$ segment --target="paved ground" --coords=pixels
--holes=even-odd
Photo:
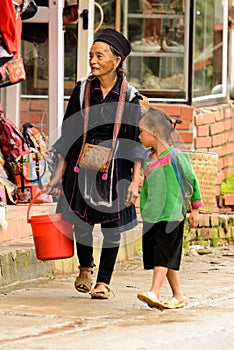
[[[32,282],[0,289],[0,349],[52,350],[80,349],[89,350],[188,350],[233,350],[234,338],[234,307],[233,303],[234,293],[234,246],[212,249],[210,254],[186,256],[182,258],[181,279],[186,300],[186,308],[178,310],[166,310],[162,312],[149,308],[135,298],[138,290],[148,290],[151,280],[151,271],[144,271],[142,267],[141,256],[136,257],[125,263],[118,263],[113,277],[112,284],[115,295],[108,300],[91,300],[89,295],[79,294],[73,288],[74,275],[60,276],[47,280],[39,280]],[[169,295],[169,286],[165,284],[162,291],[161,299],[167,299]]]

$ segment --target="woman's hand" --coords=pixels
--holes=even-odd
[[[134,162],[132,175],[132,180],[128,188],[127,197],[125,202],[125,206],[128,207],[135,204],[139,196],[139,186],[141,178],[140,175],[141,165],[141,161],[139,160],[137,160]]]
[[[197,226],[198,226],[199,222],[199,210],[197,209],[192,209],[188,219],[190,227],[193,228]]]
[[[51,180],[48,185],[45,186],[45,189],[47,194],[51,194],[58,195],[61,191],[60,189],[61,187],[63,175],[66,167],[66,163],[63,157],[61,155],[59,159],[59,160],[54,176]]]
[[[130,207],[131,205],[135,205],[137,200],[139,196],[139,192],[138,191],[139,187],[139,183],[135,181],[132,181],[129,186],[128,188],[126,201],[125,204],[126,207]]]
[[[53,182],[51,185],[51,181],[50,183],[45,186],[44,187],[45,192],[46,190],[46,194],[50,194],[56,196],[61,193],[61,188],[60,190],[61,184],[62,183],[58,184],[58,183],[54,185],[53,186]]]

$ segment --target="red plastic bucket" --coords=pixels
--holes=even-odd
[[[66,221],[62,220],[62,215],[58,213],[58,214],[32,216],[29,219],[30,210],[32,205],[41,194],[46,192],[45,191],[41,191],[34,197],[30,204],[28,208],[27,215],[27,222],[31,224],[36,255],[39,260],[46,260],[63,259],[71,257],[74,255],[74,246],[72,224]]]

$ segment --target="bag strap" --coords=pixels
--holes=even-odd
[[[172,149],[171,154],[171,163],[174,169],[175,174],[177,178],[177,180],[180,186],[182,193],[183,197],[186,198],[186,189],[185,189],[181,174],[179,169],[178,166],[176,159],[176,150],[174,149]]]
[[[175,174],[177,178],[177,180],[180,186],[184,202],[184,207],[186,211],[190,203],[190,199],[193,191],[192,189],[191,194],[188,194],[188,191],[187,191],[185,182],[182,177],[182,175],[177,163],[176,158],[176,154],[177,150],[176,149],[172,149],[171,154],[171,163],[174,169]],[[190,185],[190,189],[192,188],[191,183]],[[189,182],[187,182],[188,183],[189,185]]]
[[[24,180],[23,167],[23,156],[21,156],[19,160],[19,167],[20,173],[21,189],[23,193],[25,188],[24,184]]]
[[[41,180],[40,171],[39,158],[38,153],[35,153],[35,169],[38,183],[39,189],[43,189],[42,181]]]
[[[116,115],[113,132],[112,149],[112,153],[114,149],[116,144],[116,143],[119,131],[121,127],[122,117],[126,99],[126,95],[128,90],[128,83],[127,81],[124,77],[123,79],[120,90],[120,95],[117,108]],[[84,90],[84,131],[82,144],[80,153],[75,166],[74,168],[74,172],[79,172],[79,168],[78,165],[86,142],[88,129],[90,110],[90,99],[91,85],[91,81],[87,79],[86,84]]]

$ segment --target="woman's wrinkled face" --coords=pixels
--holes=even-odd
[[[121,60],[121,58],[113,54],[108,44],[107,44],[103,42],[95,42],[92,46],[89,55],[89,63],[91,70],[92,75],[97,76],[95,77],[100,77],[111,74],[111,73],[115,72]]]

